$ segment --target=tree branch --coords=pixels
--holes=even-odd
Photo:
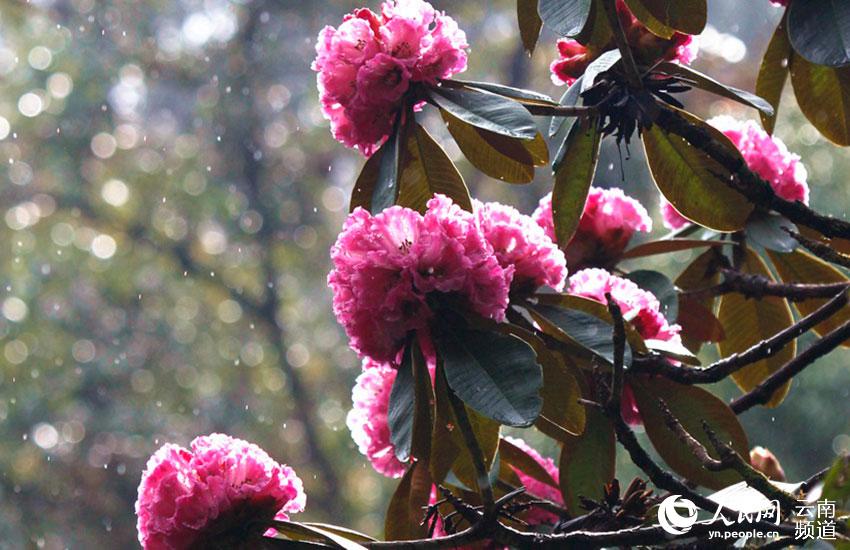
[[[746,297],[759,299],[765,296],[772,296],[781,297],[793,301],[801,301],[812,299],[830,298],[850,286],[850,282],[816,284],[800,283],[778,283],[762,275],[744,273],[740,271],[726,268],[721,270],[724,276],[724,282],[710,287],[683,291],[682,294],[690,297],[697,298],[707,296],[717,296],[730,293],[739,293]]]
[[[850,268],[850,257],[835,250],[825,243],[812,239],[807,238],[799,233],[784,228],[787,232],[805,248],[814,255],[826,261],[846,268]]]
[[[741,157],[730,152],[726,146],[714,138],[708,129],[692,123],[665,105],[658,103],[662,107],[657,110],[654,122],[665,131],[679,136],[695,147],[703,151],[729,171],[734,176],[724,182],[741,193],[754,204],[776,211],[794,223],[811,228],[828,237],[850,238],[850,223],[830,216],[821,215],[799,201],[791,202],[778,197],[769,184],[752,171],[748,167]]]
[[[635,357],[630,368],[632,372],[638,373],[660,375],[677,382],[685,384],[708,384],[717,382],[748,365],[776,354],[786,345],[845,307],[848,303],[848,291],[844,290],[818,309],[798,321],[794,324],[740,353],[733,354],[704,368],[697,368],[673,365],[665,358],[659,355]]]
[[[733,401],[730,406],[735,413],[739,414],[757,405],[766,403],[777,389],[819,359],[840,345],[850,337],[850,320],[822,338],[784,365],[751,391]]]

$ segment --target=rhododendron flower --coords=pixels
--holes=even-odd
[[[729,116],[719,116],[706,121],[729,138],[740,151],[750,170],[769,183],[778,196],[789,201],[800,201],[807,205],[809,201],[809,188],[807,182],[807,172],[798,155],[790,153],[782,140],[765,132],[757,123],[751,120],[742,121]],[[669,202],[662,198],[661,209],[665,227],[675,230],[690,222],[675,210]]]
[[[263,520],[288,519],[288,514],[303,511],[306,499],[301,481],[291,468],[278,464],[256,445],[222,434],[213,434],[196,438],[187,449],[171,444],[164,445],[149,459],[139,487],[136,508],[139,541],[145,549],[209,548],[214,542],[216,546],[237,545],[264,534]],[[245,526],[256,524],[260,529],[252,532]]]
[[[475,216],[463,210],[443,195],[436,195],[427,204],[425,215],[396,205],[374,216],[360,207],[350,214],[331,252],[334,267],[327,278],[334,295],[333,306],[335,315],[346,331],[351,347],[362,356],[382,362],[395,362],[407,336],[415,330],[421,342],[428,339],[428,327],[434,316],[427,298],[439,296],[451,297],[453,303],[486,318],[500,321],[504,319],[513,267],[505,269],[499,263],[491,246],[478,229]]]
[[[511,466],[525,488],[527,495],[540,499],[544,499],[562,506],[564,505],[563,498],[559,489],[543,482],[515,467]],[[559,470],[552,459],[548,457],[544,457],[522,439],[510,437],[504,437],[509,442],[521,449],[535,460],[543,469],[549,473],[555,483],[559,483]],[[537,507],[531,507],[523,519],[531,525],[549,525],[557,523],[560,519],[557,515]]]
[[[571,276],[568,290],[569,294],[580,296],[607,304],[606,293],[610,293],[612,299],[621,309],[624,318],[629,320],[641,337],[647,340],[652,339],[681,343],[680,326],[676,324],[670,324],[661,312],[661,305],[658,299],[650,292],[640,288],[632,281],[613,275],[602,269],[585,269]],[[622,411],[624,420],[633,425],[642,423],[631,388],[626,384],[623,389],[622,402]]]
[[[652,221],[645,209],[638,201],[628,196],[619,188],[606,189],[591,187],[576,232],[565,249],[567,264],[572,270],[591,266],[598,267],[609,267],[616,264],[635,232],[640,231],[649,232],[652,228]],[[532,216],[551,238],[555,240],[555,234],[550,193],[542,198]]]
[[[787,7],[788,4],[790,0],[769,0],[773,5],[781,7]]]
[[[454,20],[422,0],[395,0],[384,2],[379,15],[363,7],[345,16],[338,28],[327,26],[320,32],[316,46],[317,56],[311,67],[319,73],[317,78],[323,115],[330,121],[334,137],[347,146],[357,148],[365,155],[371,155],[390,133],[404,96],[412,84],[422,82],[431,84],[465,70],[468,46],[465,35]]]
[[[363,371],[358,377],[352,392],[353,407],[347,415],[346,423],[361,454],[366,456],[376,471],[385,476],[397,478],[404,474],[406,467],[395,455],[395,450],[390,438],[390,431],[387,418],[391,389],[397,374],[396,369],[389,365],[366,359],[363,363]]]
[[[566,261],[563,253],[541,227],[530,217],[522,214],[513,207],[494,202],[482,203],[476,200],[474,204],[476,217],[483,235],[492,247],[501,266],[506,269],[513,269],[512,289],[524,290],[529,289],[533,290],[545,284],[557,290],[563,290],[567,274]]]
[[[651,64],[660,59],[688,65],[696,58],[699,48],[697,36],[675,32],[669,40],[657,36],[647,29],[631,12],[623,0],[617,0],[617,11],[629,44],[638,60],[646,64]],[[607,49],[615,47],[614,41],[594,53],[574,39],[562,38],[557,41],[558,57],[550,64],[551,78],[556,85],[570,85],[584,73],[588,65]]]

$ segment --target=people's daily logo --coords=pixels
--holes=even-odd
[[[697,521],[697,507],[693,502],[678,495],[671,495],[661,502],[658,509],[658,519],[661,526],[666,532],[675,535],[682,535],[688,532]]]

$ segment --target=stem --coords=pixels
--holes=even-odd
[[[744,273],[731,269],[723,269],[722,272],[725,278],[722,283],[710,287],[685,291],[681,294],[691,297],[716,296],[731,293],[738,293],[750,298],[760,298],[764,296],[772,296],[781,297],[793,301],[802,301],[810,299],[829,298],[850,287],[850,282],[816,284],[802,283],[777,283],[766,277],[759,275]]]
[[[850,257],[835,250],[827,244],[806,237],[796,232],[786,229],[787,232],[805,248],[814,255],[826,261],[846,268],[850,268]]]
[[[775,391],[785,383],[801,372],[821,357],[827,354],[840,345],[850,337],[850,321],[848,321],[819,340],[797,356],[789,361],[750,392],[733,401],[730,406],[737,415],[757,405],[767,403]]]
[[[495,519],[495,500],[487,469],[483,457],[483,453],[475,435],[464,404],[450,388],[448,393],[455,416],[462,435],[471,455],[476,474],[477,489],[482,498],[485,507],[484,522],[491,519]]]
[[[602,0],[601,3],[605,11],[610,26],[614,36],[615,42],[621,54],[627,80],[631,86],[640,90],[643,86],[640,74],[616,9],[616,0]]]

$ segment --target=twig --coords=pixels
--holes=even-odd
[[[810,299],[820,299],[833,297],[839,292],[850,287],[850,282],[816,284],[800,283],[778,283],[762,275],[744,273],[733,269],[721,269],[725,280],[719,284],[704,288],[683,291],[682,294],[694,298],[706,296],[717,296],[730,293],[739,293],[748,298],[754,298],[758,299],[764,296],[772,296],[781,297],[793,301],[802,301]]]
[[[787,344],[839,311],[848,304],[848,291],[845,290],[816,310],[785,329],[742,352],[730,355],[704,368],[697,368],[673,365],[665,358],[659,355],[644,357],[635,357],[631,366],[631,371],[636,373],[657,374],[682,384],[707,384],[717,382],[748,365],[779,353]]]
[[[705,468],[711,471],[719,471],[727,469],[729,466],[722,461],[711,457],[706,448],[688,432],[671,411],[664,400],[659,398],[658,403],[665,420],[666,425],[700,462]]]
[[[821,357],[832,351],[850,337],[850,320],[826,335],[794,358],[789,361],[750,392],[733,401],[730,406],[735,413],[739,414],[759,404],[763,404],[769,401],[774,392],[786,382],[790,380]]]
[[[613,320],[613,346],[614,350],[612,374],[612,383],[606,406],[609,410],[614,409],[619,413],[623,384],[625,341],[626,340],[624,322],[621,309],[618,304],[614,301],[610,293],[606,293],[605,296],[607,303],[608,310]]]
[[[533,115],[541,116],[578,117],[586,117],[596,113],[596,108],[592,106],[579,106],[549,105],[527,104],[522,105]]]
[[[813,254],[826,261],[846,268],[850,268],[850,256],[841,253],[824,243],[804,236],[787,228],[783,228],[796,240],[805,248]]]
[[[484,515],[485,519],[489,521],[495,519],[496,510],[493,492],[488,473],[483,457],[484,456],[471,424],[464,404],[450,388],[448,394],[462,436],[471,456],[476,473],[476,484],[483,501],[485,510]]]
[[[728,150],[728,146],[715,139],[709,129],[692,123],[671,109],[659,103],[663,107],[657,110],[654,122],[665,131],[682,137],[689,143],[707,154],[731,173],[733,177],[725,181],[728,185],[741,193],[754,204],[773,210],[783,215],[793,223],[811,228],[828,237],[835,237],[850,239],[850,222],[817,213],[799,201],[791,202],[778,197],[769,184],[749,169],[741,157]]]

